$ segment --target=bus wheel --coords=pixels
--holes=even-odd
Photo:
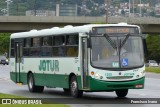
[[[44,86],[37,86],[35,85],[35,81],[32,73],[30,73],[28,77],[28,87],[30,92],[43,92],[44,88]]]
[[[83,93],[83,91],[82,90],[78,90],[78,84],[76,78],[76,76],[72,76],[70,82],[70,90],[71,96],[75,97],[76,98],[82,97]]]
[[[125,97],[128,93],[128,89],[120,89],[122,90],[117,90],[115,91],[117,96],[120,97]]]

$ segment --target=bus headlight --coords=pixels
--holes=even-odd
[[[138,78],[144,76],[144,71],[143,71],[139,73],[136,77]]]
[[[141,78],[143,75],[143,73],[141,72],[139,74]]]
[[[97,72],[95,75],[95,78],[100,78],[100,76]]]
[[[102,79],[103,79],[103,76],[100,76],[97,72],[95,75],[95,78]]]

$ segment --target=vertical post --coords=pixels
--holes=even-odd
[[[140,18],[142,15],[142,8],[141,5],[142,7],[141,0],[140,1]]]
[[[129,16],[130,18],[130,14],[131,10],[130,11],[131,7],[131,3],[130,5],[131,1],[129,0]]]
[[[7,4],[7,16],[9,16],[9,4],[14,1],[10,0],[7,0],[5,1]]]
[[[16,0],[17,9],[17,17],[19,12],[18,11],[19,11],[18,8],[18,0]]]
[[[133,1],[133,18],[134,16],[134,0]]]
[[[36,17],[36,0],[34,2],[34,14]]]
[[[9,16],[9,0],[5,1],[7,2],[7,16]]]
[[[59,15],[60,11],[60,4],[56,4],[56,16],[59,16],[60,14]]]
[[[109,9],[108,11],[109,5],[109,0],[105,0],[106,8],[106,23],[108,23],[108,13]]]
[[[78,7],[76,3],[75,5],[76,11],[75,12],[75,16],[78,16]]]

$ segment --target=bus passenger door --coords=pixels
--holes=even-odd
[[[20,76],[21,69],[22,59],[22,54],[23,50],[22,52],[23,46],[21,42],[16,42],[15,45],[15,65],[16,79],[16,83],[21,83]]]
[[[87,41],[87,37],[82,37],[81,40],[81,45],[82,43],[81,47],[81,51],[82,49],[81,54],[81,59],[82,57],[81,62],[81,66],[82,70],[81,73],[82,71],[81,75],[82,87],[82,89],[87,89],[85,90],[89,89],[89,79],[88,74],[89,76],[88,71],[88,54]]]

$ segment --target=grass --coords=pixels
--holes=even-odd
[[[147,72],[160,73],[160,67],[146,67],[145,70]]]
[[[5,94],[0,93],[0,98],[23,98],[25,97],[17,96],[13,95]]]
[[[20,105],[22,104],[0,104],[0,107],[70,107],[68,105],[58,104],[34,104],[36,105],[32,104],[27,104],[29,105],[25,104]],[[25,97],[17,96],[13,95],[5,94],[0,93],[0,99],[1,100],[1,98],[23,98]],[[1,101],[0,101],[0,102],[1,102]]]

